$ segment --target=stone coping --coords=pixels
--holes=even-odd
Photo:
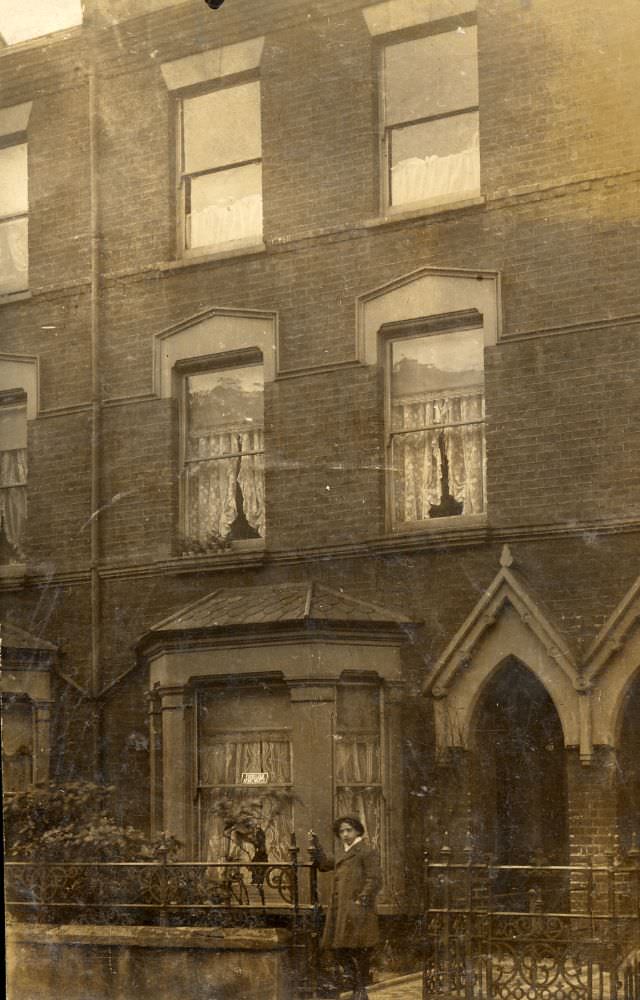
[[[273,928],[255,928],[152,927],[133,925],[94,925],[72,924],[59,925],[41,924],[14,924],[7,927],[7,943],[50,946],[54,945],[150,948],[163,949],[205,949],[239,951],[269,951],[284,950],[289,944],[291,935],[288,930]]]

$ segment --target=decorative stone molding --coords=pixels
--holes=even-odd
[[[356,301],[357,358],[366,364],[375,366],[379,359],[379,331],[384,324],[430,317],[444,317],[463,312],[477,313],[479,327],[483,327],[485,346],[495,345],[500,337],[501,321],[499,276],[497,272],[444,269],[426,267],[417,270],[362,295]]]
[[[225,308],[211,308],[170,327],[155,336],[153,345],[154,359],[154,392],[163,399],[174,395],[173,370],[177,362],[195,358],[254,348],[260,351],[263,357],[265,383],[275,380],[277,368],[277,316],[276,312]]]
[[[560,718],[566,746],[579,746],[582,760],[590,759],[592,743],[590,701],[588,692],[578,697],[581,681],[575,661],[567,644],[513,570],[513,556],[506,545],[502,553],[500,569],[494,580],[438,660],[425,686],[435,701],[437,743],[439,751],[452,747],[465,747],[469,745],[474,714],[485,686],[506,659],[512,655],[530,669],[550,695]]]
[[[169,91],[176,91],[201,84],[212,83],[223,78],[257,69],[260,64],[265,41],[265,37],[257,37],[249,40],[194,54],[175,60],[160,65],[162,76]]]
[[[427,24],[431,22],[473,11],[477,8],[477,0],[390,0],[364,8],[363,15],[371,36],[383,35]]]
[[[6,354],[2,353],[0,357],[0,391],[21,388],[27,395],[27,419],[34,419],[38,416],[39,406],[39,369],[38,358],[34,356]]]
[[[597,695],[594,699],[594,742],[615,746],[618,744],[623,719],[625,698],[630,686],[640,673],[640,576],[605,623],[586,653],[584,675]]]

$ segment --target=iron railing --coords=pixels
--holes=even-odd
[[[315,995],[318,973],[321,914],[318,898],[317,864],[298,862],[299,849],[292,838],[289,862],[170,862],[166,856],[154,862],[8,862],[5,866],[5,901],[8,913],[16,920],[46,923],[189,925],[235,927],[281,927],[290,931],[290,951],[294,980],[298,985],[298,996]]]
[[[425,858],[424,885],[424,998],[446,997],[450,1000],[572,1000],[640,1000],[640,866],[636,855],[622,864],[609,855],[604,864],[554,865],[499,865],[474,861],[469,850],[464,861],[455,864],[447,847],[438,861]]]

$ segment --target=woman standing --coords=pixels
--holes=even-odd
[[[321,948],[333,950],[337,962],[349,973],[353,983],[353,1000],[367,1000],[366,986],[368,981],[371,950],[379,941],[377,918],[375,912],[375,899],[381,884],[380,864],[377,853],[364,838],[364,826],[358,818],[351,816],[342,816],[333,823],[333,831],[343,847],[336,857],[326,855],[315,835],[311,834],[310,855],[321,871],[334,870],[333,887],[321,944]]]

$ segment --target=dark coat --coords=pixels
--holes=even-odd
[[[375,946],[379,941],[378,922],[375,912],[375,898],[380,889],[381,879],[380,866],[377,852],[364,840],[356,844],[348,851],[334,859],[319,851],[318,864],[321,871],[334,869],[334,875],[331,900],[328,907],[321,947],[325,949],[350,949],[369,948]]]

